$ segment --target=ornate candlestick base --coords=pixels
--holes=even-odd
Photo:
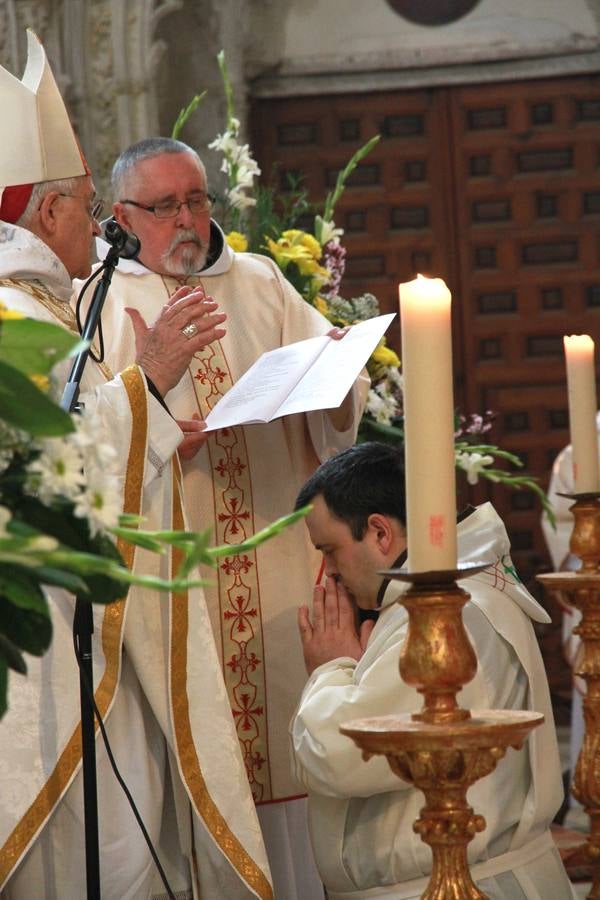
[[[409,611],[408,635],[401,654],[400,673],[404,680],[425,696],[423,709],[415,714],[355,720],[342,724],[340,731],[354,740],[366,759],[375,754],[385,755],[394,774],[423,791],[426,801],[413,828],[432,849],[432,874],[422,900],[485,900],[486,896],[472,881],[467,860],[467,846],[477,832],[485,829],[485,819],[469,806],[466,799],[467,789],[480,778],[492,772],[509,747],[520,748],[531,729],[543,723],[545,717],[538,713],[515,711],[477,711],[476,716],[458,706],[455,694],[475,676],[477,661],[462,621],[462,608],[470,596],[455,583],[456,577],[465,577],[485,568],[484,564],[455,571],[408,574],[394,569],[382,574],[413,583],[398,599]]]
[[[572,792],[590,818],[590,833],[584,846],[585,854],[592,868],[592,888],[586,897],[600,900],[600,574],[587,574],[581,570],[577,572],[551,573],[537,576],[538,580],[550,591],[560,590],[565,598],[582,613],[582,621],[573,631],[581,637],[583,652],[581,662],[573,672],[585,680],[587,688],[583,703],[585,733],[572,784]]]
[[[426,801],[413,828],[432,849],[432,873],[423,900],[482,900],[487,897],[472,881],[467,861],[467,846],[474,836],[485,828],[485,818],[475,813],[466,800],[467,790],[474,782],[492,772],[509,747],[520,749],[530,730],[543,722],[543,715],[526,712],[478,711],[476,715],[459,722],[437,724],[417,721],[410,714],[352,721],[341,726],[340,731],[354,740],[366,760],[375,754],[385,755],[393,772],[422,791]]]
[[[572,631],[580,636],[583,650],[581,662],[573,671],[586,681],[586,693],[583,703],[585,733],[572,784],[572,793],[583,806],[590,819],[590,833],[583,847],[584,853],[592,868],[592,888],[587,897],[600,900],[600,492],[565,495],[576,502],[570,508],[575,518],[570,543],[571,553],[581,559],[582,567],[575,572],[548,573],[536,577],[548,591],[561,593],[564,599],[582,613],[581,623]]]

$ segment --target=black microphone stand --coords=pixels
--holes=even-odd
[[[91,601],[77,596],[73,624],[73,634],[78,657],[81,717],[84,813],[85,833],[87,900],[100,900],[100,867],[95,736],[95,718],[93,702],[93,660],[92,656],[93,614]],[[104,271],[96,286],[83,329],[82,338],[90,343],[76,357],[61,399],[61,407],[68,412],[76,412],[81,380],[114,270],[122,256],[133,257],[139,250],[139,242],[136,237],[137,246],[130,250],[133,236],[127,233],[113,220],[109,220],[105,229],[105,236],[112,245],[103,264]]]

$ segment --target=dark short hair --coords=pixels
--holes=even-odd
[[[321,494],[330,512],[349,525],[354,539],[361,540],[365,533],[369,516],[374,513],[380,513],[397,519],[404,527],[406,523],[405,477],[404,464],[404,449],[402,445],[390,445],[377,442],[365,442],[349,448],[322,463],[300,490],[295,505],[295,510],[305,506]]]

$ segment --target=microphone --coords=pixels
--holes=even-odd
[[[104,223],[103,237],[113,248],[117,252],[119,257],[125,259],[135,259],[140,251],[141,245],[139,238],[133,233],[127,231],[120,226],[113,216]]]

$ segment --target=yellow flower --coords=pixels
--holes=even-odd
[[[305,233],[302,238],[302,245],[306,247],[314,258],[318,261],[320,259],[322,254],[322,250],[321,246],[317,240],[312,235]]]
[[[0,300],[0,320],[4,320],[21,319],[25,318],[24,314],[15,310],[8,309]]]
[[[231,231],[226,236],[226,240],[229,246],[236,252],[245,252],[248,248],[248,241],[245,235],[236,231]]]
[[[318,260],[321,258],[322,252],[321,246],[314,236],[306,232],[296,229],[283,231],[279,242],[288,242],[293,245],[305,248],[313,259]]]
[[[304,232],[298,229],[289,229],[281,233],[280,241],[285,241],[291,243],[300,243]]]
[[[50,384],[48,376],[40,374],[31,374],[29,377],[32,382],[42,391],[46,392],[49,388],[49,384]]]
[[[315,262],[306,249],[301,245],[292,244],[286,240],[281,238],[276,242],[267,237],[267,246],[279,266],[283,269],[288,263],[293,262],[298,264],[300,260]]]
[[[329,310],[327,302],[323,297],[317,296],[314,302],[315,308],[323,315],[327,317]]]
[[[381,343],[374,351],[372,354],[372,359],[379,364],[383,366],[394,367],[400,367],[400,360],[396,353],[390,348]]]
[[[317,262],[314,258],[310,257],[308,259],[304,256],[300,256],[293,260],[296,264],[299,270],[302,275],[308,275],[317,280],[322,284],[326,284],[330,278],[330,273],[326,268],[319,266]]]

